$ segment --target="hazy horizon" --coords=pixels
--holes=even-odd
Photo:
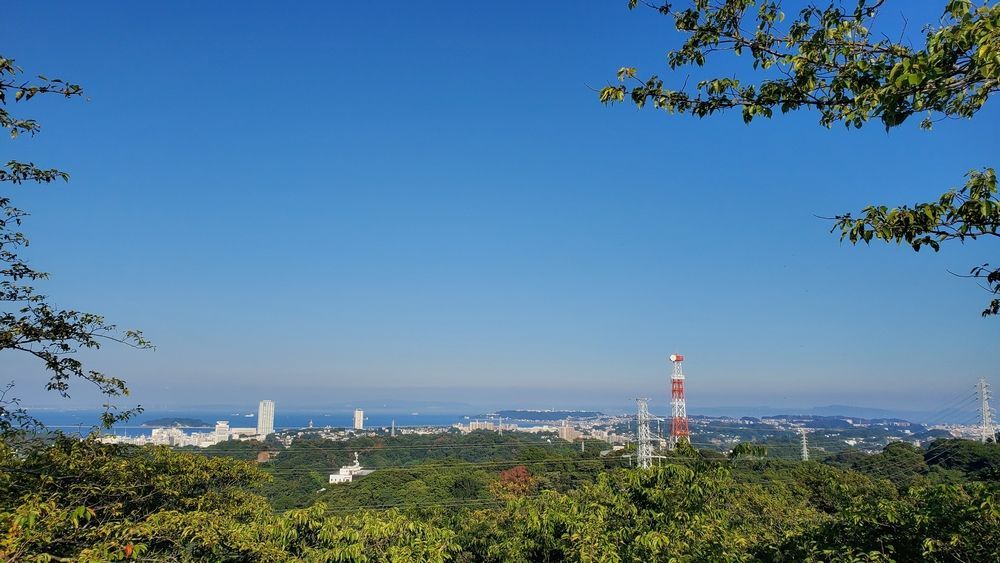
[[[403,388],[381,389],[343,389],[322,399],[300,390],[287,390],[252,396],[246,392],[214,400],[207,396],[195,397],[179,402],[147,401],[117,401],[118,406],[126,406],[141,403],[146,415],[167,412],[186,413],[225,410],[256,412],[258,400],[269,399],[276,401],[276,412],[348,412],[358,407],[373,412],[402,412],[421,411],[425,413],[475,414],[507,409],[597,410],[608,413],[631,413],[635,408],[634,396],[648,397],[651,412],[669,415],[669,396],[665,387],[658,393],[617,393],[613,396],[600,392],[560,394],[557,389],[545,394],[535,389],[510,388],[474,389],[423,389]],[[888,404],[852,401],[845,395],[840,395],[846,400],[810,403],[803,399],[767,402],[767,397],[755,403],[748,398],[705,396],[687,393],[688,412],[692,415],[717,416],[761,416],[775,414],[809,414],[855,416],[867,418],[896,417],[921,422],[962,422],[975,415],[975,395],[970,384],[968,392],[938,396],[934,401],[913,401]],[[47,401],[24,405],[37,411],[70,411],[95,412],[95,400],[59,400],[51,398]]]

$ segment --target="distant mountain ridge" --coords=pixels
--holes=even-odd
[[[507,419],[516,420],[545,421],[561,420],[569,418],[581,419],[584,418],[594,418],[604,415],[600,411],[570,410],[532,410],[512,409],[510,410],[501,410],[491,414]]]
[[[865,419],[870,420],[901,420],[924,423],[959,422],[968,418],[974,411],[954,411],[947,413],[928,411],[913,411],[902,409],[891,409],[875,407],[861,407],[835,404],[831,405],[801,408],[758,406],[702,407],[689,405],[689,413],[708,416],[734,416],[765,417],[802,415],[807,416],[828,416]]]
[[[211,427],[212,425],[199,419],[180,417],[164,417],[143,422],[141,426],[148,427],[170,427],[175,426],[192,428],[203,427]]]

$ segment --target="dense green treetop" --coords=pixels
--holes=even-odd
[[[0,559],[14,561],[98,561],[121,560],[194,561],[487,561],[491,562],[582,561],[993,561],[1000,557],[1000,487],[996,481],[970,479],[964,472],[956,482],[935,484],[924,479],[900,490],[889,482],[898,473],[917,473],[942,461],[973,469],[989,462],[996,446],[950,441],[922,453],[904,444],[887,447],[880,462],[858,472],[811,461],[757,460],[752,463],[681,453],[663,466],[645,470],[623,468],[602,470],[566,490],[550,486],[532,463],[506,465],[504,470],[463,462],[442,473],[436,460],[397,472],[383,471],[386,481],[373,480],[379,471],[345,487],[378,495],[408,491],[436,504],[383,510],[372,500],[361,507],[333,497],[301,509],[275,510],[256,491],[272,479],[254,462],[155,447],[119,446],[64,438],[25,453],[0,445]]]
[[[728,109],[740,109],[745,122],[808,107],[817,110],[825,127],[840,121],[849,127],[859,127],[876,118],[888,129],[899,125],[914,114],[926,114],[921,126],[928,127],[941,116],[972,117],[1000,87],[1000,7],[987,5],[976,7],[971,0],[950,0],[943,3],[941,24],[927,28],[924,46],[914,47],[871,31],[886,0],[860,0],[845,7],[842,3],[807,4],[789,19],[779,0],[693,0],[686,2],[655,4],[642,2],[672,19],[675,28],[684,35],[684,42],[667,54],[668,69],[705,65],[713,55],[723,52],[750,57],[752,72],[748,77],[710,78],[689,86],[672,71],[673,88],[656,75],[640,80],[636,68],[624,67],[618,71],[619,85],[609,85],[600,92],[602,102],[630,100],[640,107],[650,104],[668,112],[707,116]],[[638,6],[638,0],[629,0],[630,9]]]

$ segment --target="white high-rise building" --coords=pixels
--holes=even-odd
[[[274,433],[274,402],[271,400],[262,400],[259,404],[257,424],[257,435],[264,437]]]
[[[364,421],[364,414],[362,409],[355,409],[354,416],[354,429],[359,430],[363,429]]]

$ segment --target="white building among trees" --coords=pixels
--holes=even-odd
[[[363,476],[372,473],[373,470],[363,469],[360,464],[357,451],[354,454],[354,464],[342,466],[338,472],[330,475],[329,480],[329,484],[344,484],[352,482],[355,476]]]

